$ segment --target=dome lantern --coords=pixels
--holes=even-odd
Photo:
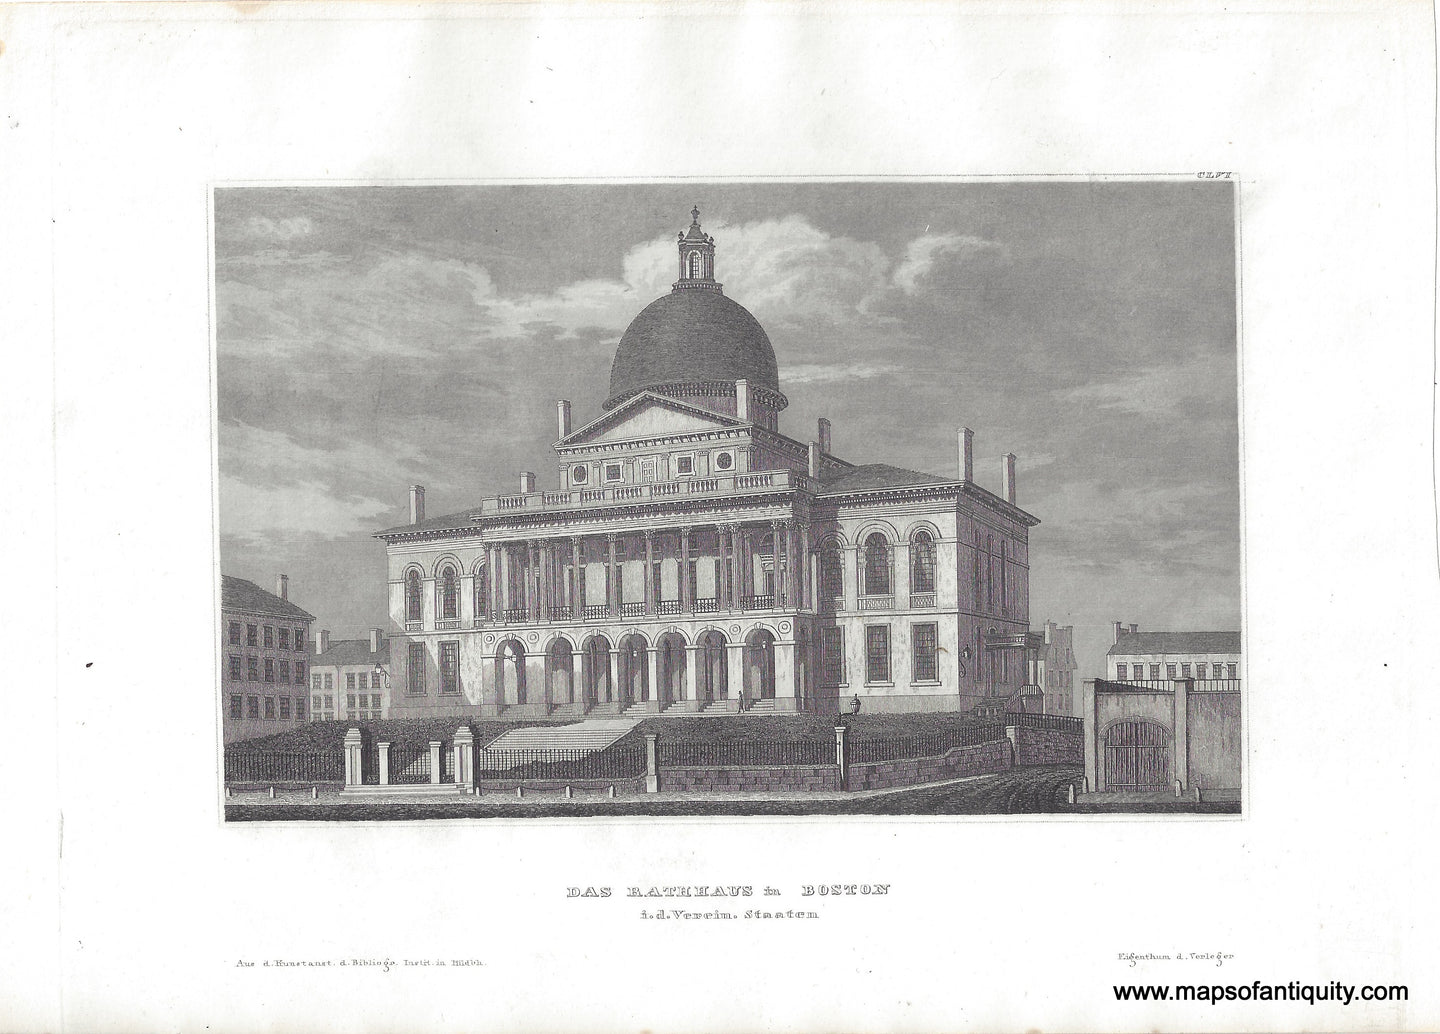
[[[721,290],[722,285],[714,280],[714,266],[715,246],[713,237],[704,233],[699,224],[699,206],[692,208],[692,222],[687,231],[678,234],[679,266],[679,279],[673,285],[673,290],[692,289]]]

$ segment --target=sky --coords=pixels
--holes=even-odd
[[[1002,454],[1018,454],[1018,503],[1043,521],[1031,531],[1031,627],[1074,624],[1081,677],[1101,676],[1113,619],[1153,630],[1237,630],[1241,613],[1234,190],[1230,182],[890,182],[807,182],[227,188],[214,192],[221,570],[273,588],[277,572],[290,574],[290,596],[340,639],[386,623],[385,546],[372,533],[408,521],[408,485],[425,484],[427,514],[450,513],[517,489],[519,470],[537,470],[542,487],[557,485],[555,399],[571,399],[577,427],[600,414],[615,349],[628,322],[677,277],[676,239],[695,204],[716,244],[716,279],[766,327],[789,402],[780,430],[805,442],[822,415],[833,420],[833,451],[842,458],[957,476],[956,428],[975,430],[976,480],[998,493]]]

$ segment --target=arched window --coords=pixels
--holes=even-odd
[[[887,595],[891,593],[890,549],[883,533],[875,532],[866,537],[862,551],[864,596]]]
[[[452,620],[458,618],[458,577],[454,566],[446,565],[441,571],[439,580],[440,604],[440,616],[442,620]]]
[[[843,564],[840,550],[832,540],[821,549],[819,560],[819,592],[822,600],[840,599],[844,596],[843,579]]]
[[[697,251],[690,254],[690,278],[695,279],[701,278],[702,274],[702,258],[700,253]]]
[[[483,619],[488,613],[487,570],[483,565],[476,568],[474,574],[474,614],[477,619]]]
[[[422,583],[419,571],[412,569],[407,572],[405,584],[406,600],[406,621],[422,621]]]
[[[922,529],[913,536],[911,547],[911,584],[910,588],[912,593],[935,593],[936,551],[934,541],[929,532]]]

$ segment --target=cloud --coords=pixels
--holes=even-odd
[[[1009,251],[1000,243],[973,236],[954,234],[927,234],[908,243],[904,259],[895,268],[892,281],[906,296],[913,296],[926,289],[941,285],[952,288],[965,286],[967,281],[1010,264]]]
[[[222,532],[255,547],[307,536],[334,539],[360,532],[373,532],[377,517],[391,510],[391,503],[361,495],[338,493],[318,482],[306,480],[287,484],[256,484],[227,474],[221,474],[219,489]]]
[[[877,378],[898,372],[898,368],[890,364],[857,362],[836,364],[802,364],[785,366],[784,378],[786,385],[862,380]]]
[[[313,231],[313,224],[310,218],[304,216],[276,219],[258,216],[247,219],[244,225],[246,234],[253,237],[277,239],[283,241],[289,241],[299,237],[309,236]]]
[[[1178,406],[1187,409],[1193,418],[1196,402],[1203,400],[1212,408],[1218,403],[1230,403],[1224,409],[1227,421],[1234,405],[1235,379],[1233,355],[1218,351],[1193,353],[1172,363],[1146,365],[1115,379],[1082,385],[1058,393],[1061,400],[1092,405],[1096,408],[1154,419],[1174,417]]]

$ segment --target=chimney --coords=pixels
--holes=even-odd
[[[571,404],[569,400],[557,400],[557,422],[558,438],[563,439],[571,433]]]
[[[1044,640],[1047,645],[1054,643],[1057,626],[1055,622],[1051,621],[1046,621],[1044,629]]]
[[[370,650],[371,654],[375,654],[379,652],[381,643],[383,638],[383,630],[380,628],[370,628]]]
[[[1003,458],[1002,465],[1002,493],[1007,502],[1016,504],[1016,455],[1008,452]]]
[[[315,643],[315,651],[317,656],[328,652],[330,632],[326,629],[321,629],[318,633]]]
[[[1138,624],[1132,622],[1129,627],[1129,631],[1133,634],[1138,634]]]
[[[415,524],[424,520],[424,502],[425,490],[423,485],[411,485],[410,494],[410,523]]]
[[[818,443],[821,452],[828,455],[832,453],[832,447],[831,422],[827,418],[821,417],[818,422]]]
[[[959,458],[960,477],[962,481],[969,482],[973,481],[973,442],[974,432],[968,428],[960,428],[958,434]]]
[[[536,492],[537,476],[534,472],[522,471],[520,474],[520,493],[531,493]]]
[[[1113,641],[1112,645],[1118,644],[1121,635],[1124,631],[1124,626],[1122,622],[1116,621],[1113,624]]]
[[[276,587],[276,595],[283,600],[288,600],[288,575],[282,573],[277,576]]]
[[[748,381],[742,377],[735,382],[736,390],[736,415],[738,419],[748,421],[750,417],[750,397]]]
[[[812,441],[808,445],[808,462],[807,471],[810,478],[818,480],[820,467],[820,459],[822,448],[820,443]]]

